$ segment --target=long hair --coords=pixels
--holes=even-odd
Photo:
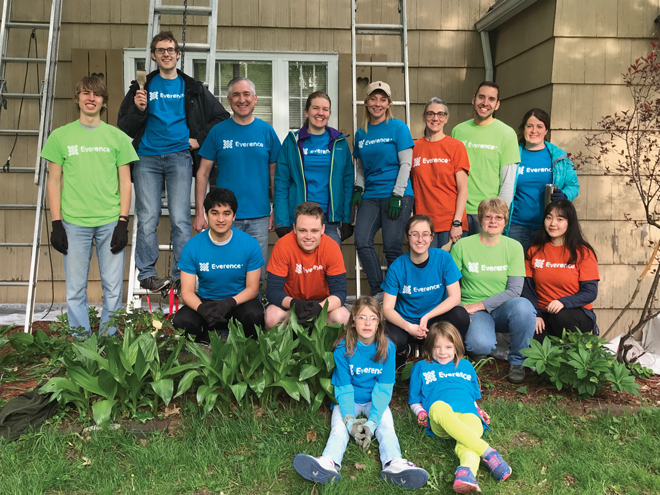
[[[454,363],[456,368],[465,354],[465,350],[461,336],[455,326],[448,322],[444,321],[440,321],[432,325],[425,339],[422,350],[422,357],[428,362],[433,362],[433,350],[439,337],[444,338],[453,344],[455,349]]]
[[[358,336],[355,325],[356,318],[365,307],[377,315],[379,320],[377,329],[375,335],[375,341],[377,350],[372,359],[375,362],[386,362],[388,355],[388,340],[385,334],[385,321],[383,312],[381,306],[377,300],[370,296],[361,296],[353,305],[346,330],[336,341],[333,348],[336,348],[339,343],[344,339],[346,343],[346,356],[353,356],[357,345]]]
[[[428,128],[427,121],[425,114],[431,104],[438,104],[443,106],[445,110],[444,110],[447,115],[447,119],[449,116],[449,110],[444,100],[440,98],[436,97],[432,97],[426,104],[422,115],[425,123],[424,137],[429,138],[431,134]]]
[[[390,105],[386,111],[385,120],[386,124],[389,120],[394,118],[391,108],[392,104],[392,99],[382,90],[374,90],[371,94],[367,95],[364,100],[364,117],[363,124],[361,128],[365,134],[368,133],[368,126],[371,120],[371,115],[368,109],[367,104],[370,98],[374,93],[378,93],[384,95],[388,100]]]
[[[328,100],[328,105],[331,109],[331,101],[329,96],[326,92],[322,91],[315,91],[308,96],[305,107],[305,111],[308,112],[311,106],[312,102],[315,98],[322,98]],[[309,122],[309,118],[306,117],[303,124],[303,127],[308,127]]]
[[[530,117],[534,116],[544,124],[546,131],[550,132],[550,117],[547,112],[541,109],[537,108],[532,108],[524,115],[521,123],[519,127],[518,141],[520,145],[524,146],[526,141],[524,136],[524,132],[526,124]]]
[[[544,219],[553,211],[559,216],[567,219],[567,229],[563,239],[564,248],[569,252],[569,257],[566,264],[574,264],[577,260],[579,250],[586,258],[591,252],[597,262],[597,257],[594,249],[584,238],[580,227],[575,208],[571,201],[565,199],[550,202],[545,208],[543,217]],[[530,260],[538,253],[543,250],[544,246],[552,241],[544,226],[540,230],[526,254],[526,259]]]

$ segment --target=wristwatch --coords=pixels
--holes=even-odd
[[[462,227],[462,222],[458,220],[454,220],[452,223],[452,226],[455,227]]]

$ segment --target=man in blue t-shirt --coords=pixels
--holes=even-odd
[[[184,247],[179,264],[181,272],[181,294],[185,304],[176,314],[172,324],[195,336],[197,341],[209,342],[208,331],[228,329],[228,319],[233,318],[242,324],[246,335],[255,336],[255,325],[264,325],[264,313],[262,304],[257,298],[261,268],[264,262],[258,242],[247,234],[232,227],[238,206],[235,195],[227,189],[213,189],[208,194],[203,202],[209,228],[188,241]],[[196,295],[195,290],[197,280],[200,284]]]
[[[178,266],[181,250],[192,235],[190,217],[191,188],[194,166],[195,152],[203,143],[208,133],[215,124],[227,119],[229,115],[217,99],[200,82],[175,69],[180,55],[179,46],[172,33],[164,31],[155,36],[151,43],[151,57],[156,62],[158,69],[149,74],[144,89],[134,80],[120,107],[117,126],[132,138],[134,146],[140,159],[132,168],[132,178],[135,186],[137,223],[138,227],[136,246],[136,265],[139,271],[138,279],[142,288],[154,291],[163,290],[170,282],[169,278],[159,278],[155,266],[160,253],[157,232],[161,211],[161,195],[164,182],[167,189],[167,206],[172,227],[171,232],[173,259],[171,278],[173,287],[178,290],[179,284],[179,271]]]
[[[227,188],[234,192],[241,206],[235,227],[248,233],[258,241],[265,260],[268,252],[268,232],[274,230],[274,218],[271,206],[274,190],[274,177],[277,158],[281,147],[279,139],[272,126],[253,115],[257,99],[254,82],[244,77],[236,77],[229,82],[227,88],[227,98],[233,113],[232,118],[214,126],[200,151],[201,161],[196,178],[196,215],[193,227],[199,232],[207,226],[200,204],[205,193],[213,162],[217,162],[218,170],[217,187]],[[259,282],[263,283],[265,269]]]

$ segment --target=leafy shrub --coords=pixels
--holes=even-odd
[[[580,396],[593,396],[610,382],[613,391],[622,391],[632,394],[639,395],[638,388],[634,377],[625,365],[616,361],[615,357],[604,346],[605,340],[591,333],[571,332],[564,330],[561,338],[555,337],[546,337],[542,344],[534,340],[530,340],[530,347],[520,351],[527,358],[523,364],[530,367],[535,367],[537,373],[549,380],[560,390],[565,386],[575,391]]]

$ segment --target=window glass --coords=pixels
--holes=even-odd
[[[301,62],[289,62],[289,130],[298,130],[302,125],[304,121],[304,110],[307,97],[312,93],[316,91],[323,91],[327,92],[328,76],[327,63]]]

